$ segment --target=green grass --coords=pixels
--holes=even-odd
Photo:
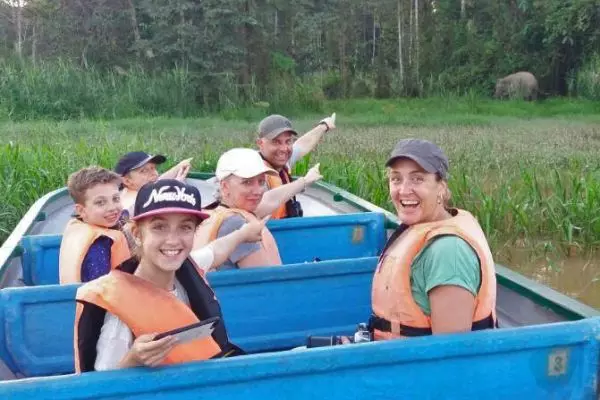
[[[320,162],[327,180],[390,210],[382,163],[396,141],[404,137],[419,137],[433,140],[446,150],[451,160],[451,176],[450,185],[455,203],[474,212],[491,240],[523,239],[528,240],[551,240],[558,246],[596,246],[600,241],[600,219],[595,217],[600,206],[600,172],[596,154],[600,147],[599,114],[594,113],[596,105],[588,102],[556,101],[540,104],[478,100],[478,107],[471,107],[472,99],[427,99],[408,101],[370,101],[362,100],[328,103],[327,109],[338,113],[338,128],[313,154],[298,165],[296,173],[303,173],[309,163]],[[64,185],[69,173],[85,165],[98,164],[111,168],[121,153],[135,149],[166,153],[171,161],[194,156],[194,170],[211,171],[220,153],[233,146],[252,146],[255,124],[242,120],[224,120],[217,117],[192,119],[163,118],[102,121],[29,122],[25,123],[6,122],[0,125],[3,134],[0,143],[0,182],[6,190],[0,195],[1,234],[3,239],[27,208],[43,193]],[[308,130],[318,117],[304,117],[296,121],[301,130]],[[519,108],[532,110],[528,118],[516,118],[511,113]]]
[[[496,101],[492,99],[472,96],[460,97],[450,96],[418,99],[382,100],[376,101],[368,99],[361,99],[334,101],[328,102],[327,107],[337,109],[340,115],[350,115],[353,124],[376,125],[399,125],[421,127],[447,125],[472,126],[487,126],[510,123],[523,120],[540,119],[567,119],[573,122],[600,122],[600,102],[576,99],[556,98],[534,102],[512,101]]]
[[[382,101],[363,100],[326,102],[323,115],[292,114],[300,131],[308,130],[327,113],[337,111],[339,128],[328,135],[315,152],[297,164],[296,173],[303,174],[311,164],[319,162],[326,180],[390,210],[383,163],[399,138],[416,137],[434,140],[448,153],[451,165],[450,187],[454,204],[471,211],[477,216],[492,245],[496,258],[538,279],[574,274],[568,260],[582,260],[595,252],[600,242],[600,111],[596,103],[568,100],[548,100],[540,103],[500,102],[471,98]],[[246,120],[251,115],[198,118],[158,118],[103,120],[8,122],[0,123],[0,234],[2,242],[30,205],[44,193],[65,185],[68,174],[84,166],[96,164],[111,168],[121,153],[136,149],[167,154],[170,162],[193,156],[193,170],[212,171],[221,152],[235,146],[253,146],[255,126],[262,112],[251,122]],[[598,279],[597,268],[578,267],[577,274],[585,270],[586,290],[579,287],[563,290],[586,300],[594,288],[588,284]],[[588,303],[600,305],[600,299],[592,298]]]
[[[42,119],[56,120],[83,119],[115,119],[149,117],[199,117],[218,114],[225,119],[254,121],[269,113],[281,113],[305,116],[312,112],[323,112],[333,107],[343,116],[353,115],[353,124],[370,125],[392,125],[425,126],[454,125],[473,126],[488,125],[506,120],[538,118],[573,117],[596,121],[600,119],[600,103],[580,100],[551,99],[535,103],[525,103],[518,101],[499,102],[483,98],[472,89],[460,97],[447,90],[441,90],[446,96],[420,99],[377,101],[366,99],[330,101],[325,100],[323,81],[309,76],[301,78],[290,74],[274,75],[268,83],[260,86],[254,81],[245,86],[238,85],[234,77],[224,74],[210,77],[199,76],[183,68],[150,72],[139,66],[101,70],[93,68],[86,69],[65,61],[41,62],[36,65],[12,61],[0,60],[0,120],[31,121]],[[596,98],[589,90],[599,91],[590,82],[597,78],[597,56],[587,66],[581,77],[589,83],[578,85],[590,89],[581,93],[589,98]]]
[[[184,68],[176,68],[168,70],[148,71],[142,67],[133,65],[126,70],[119,67],[108,70],[101,70],[93,67],[86,68],[64,61],[41,62],[36,65],[0,59],[0,118],[20,121],[41,119],[66,120],[75,118],[108,119],[167,116],[197,117],[220,112],[224,118],[254,118],[259,114],[266,112],[304,110],[321,111],[324,99],[321,89],[309,79],[303,80],[292,75],[281,79],[273,77],[272,81],[260,87],[254,82],[244,86],[238,84],[235,76],[228,74],[217,74],[209,77],[197,74]]]

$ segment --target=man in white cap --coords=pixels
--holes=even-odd
[[[267,183],[269,190],[292,182],[291,170],[297,161],[312,151],[320,141],[326,132],[335,129],[335,113],[320,121],[317,126],[296,140],[298,134],[292,127],[291,120],[281,115],[271,115],[262,120],[258,127],[258,137],[256,142],[261,156],[267,166],[276,171],[276,175],[267,176]],[[303,212],[299,202],[293,197],[271,214],[273,219],[277,219],[303,216]]]
[[[301,191],[308,185],[313,183],[321,178],[318,169],[318,165],[310,169],[306,176],[286,185],[284,197],[281,190],[276,191],[280,193],[267,192],[266,181],[267,176],[277,175],[276,171],[265,164],[259,154],[254,150],[246,148],[235,148],[226,152],[219,158],[215,173],[219,188],[219,199],[216,208],[206,211],[211,215],[197,229],[194,245],[195,250],[240,228],[245,224],[265,215],[269,218],[265,210],[272,211],[274,202],[278,205]],[[270,231],[265,227],[262,233],[262,241],[240,244],[224,263],[216,269],[221,270],[263,266],[271,266],[282,265],[277,245]]]

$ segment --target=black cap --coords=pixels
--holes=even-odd
[[[281,115],[274,114],[267,117],[262,120],[259,124],[258,128],[259,138],[273,139],[285,132],[289,132],[297,137],[298,135],[297,133],[292,127],[291,121],[287,118]]]
[[[210,216],[201,210],[201,195],[197,188],[174,179],[162,179],[157,181],[145,184],[137,193],[132,220],[136,220],[155,215],[174,213],[178,213],[195,215],[204,220]]]
[[[449,166],[448,159],[442,150],[436,145],[430,141],[418,139],[403,139],[397,143],[386,164],[387,168],[395,161],[400,158],[407,158],[412,160],[418,164],[426,171],[430,173],[437,173],[442,179],[447,180]]]
[[[120,175],[123,176],[133,170],[141,167],[146,164],[150,162],[157,164],[161,164],[166,161],[166,157],[162,155],[151,155],[147,153],[140,151],[130,152],[121,157],[118,162],[114,169],[115,172]]]

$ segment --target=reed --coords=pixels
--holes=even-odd
[[[594,121],[555,119],[514,120],[510,117],[496,122],[496,115],[480,126],[448,125],[434,126],[430,120],[419,126],[408,124],[365,126],[363,114],[352,114],[346,119],[338,111],[340,128],[329,136],[313,154],[298,164],[296,174],[303,174],[312,163],[320,162],[326,180],[388,209],[394,210],[389,201],[383,164],[388,153],[398,139],[405,137],[418,137],[433,140],[446,150],[451,160],[451,176],[449,184],[455,204],[471,211],[478,217],[485,232],[494,244],[510,242],[532,244],[541,240],[548,240],[556,247],[567,251],[594,247],[600,242],[600,170],[597,156],[600,146],[598,125]],[[0,145],[0,241],[4,239],[32,203],[44,193],[64,185],[68,174],[86,165],[97,164],[111,168],[122,153],[136,149],[167,154],[171,163],[185,157],[194,157],[194,170],[212,171],[220,153],[233,146],[252,146],[254,123],[216,118],[184,119],[155,118],[108,121],[85,121],[5,123],[0,128],[4,132]],[[301,130],[310,128],[315,117],[296,120]]]
[[[305,82],[293,76],[288,79],[275,79],[260,89],[257,84],[239,85],[235,76],[224,74],[213,76],[199,76],[183,68],[154,71],[145,71],[142,67],[133,65],[127,69],[100,70],[93,68],[84,68],[65,61],[40,62],[36,65],[0,60],[0,119],[23,120],[49,119],[62,120],[79,118],[104,119],[128,118],[145,116],[196,117],[218,112],[227,118],[255,118],[257,114],[277,110],[284,112],[303,110],[321,112],[324,99],[321,89],[310,81]]]
[[[433,140],[445,150],[450,159],[450,186],[454,205],[470,210],[479,220],[488,238],[497,261],[595,306],[600,305],[595,282],[600,281],[600,270],[596,267],[600,242],[600,115],[597,104],[583,101],[555,100],[542,103],[496,102],[485,100],[439,98],[433,99],[386,101],[361,100],[326,102],[323,114],[289,113],[300,131],[307,131],[328,112],[337,111],[339,128],[328,135],[313,153],[296,164],[295,173],[302,176],[312,164],[319,162],[326,180],[391,211],[383,163],[398,139],[412,137]],[[253,147],[256,123],[269,109],[254,110],[244,114],[240,109],[224,117],[182,118],[170,117],[94,120],[0,122],[0,243],[4,240],[29,207],[43,194],[65,185],[68,175],[79,168],[94,164],[112,168],[120,155],[127,151],[140,149],[169,156],[166,168],[182,158],[193,157],[193,169],[197,171],[213,171],[220,153],[232,147]]]

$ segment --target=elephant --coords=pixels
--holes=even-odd
[[[522,98],[529,101],[537,99],[539,90],[538,81],[532,73],[524,71],[520,71],[497,80],[496,84],[494,98]]]

